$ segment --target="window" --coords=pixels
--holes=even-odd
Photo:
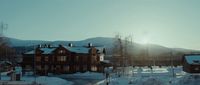
[[[36,61],[40,62],[41,60],[41,56],[36,56]]]
[[[83,71],[86,71],[87,69],[87,65],[83,65]]]
[[[60,65],[56,65],[56,69],[60,70],[61,68],[61,66]]]
[[[47,65],[46,64],[44,69],[47,70],[48,70],[49,66]]]
[[[97,61],[97,57],[96,56],[92,56],[92,63],[96,63]]]
[[[37,65],[36,68],[37,70],[41,70],[41,65]]]
[[[79,56],[76,56],[76,62],[80,61],[79,60]]]
[[[87,58],[82,58],[81,61],[82,59],[82,63],[87,63]]]
[[[55,61],[55,57],[53,55],[52,57],[52,61]]]
[[[66,61],[66,56],[61,56],[61,61]]]
[[[197,67],[194,68],[195,71],[199,71],[200,69]]]
[[[93,71],[97,71],[97,67],[96,66],[92,66],[91,69]]]
[[[32,69],[31,65],[25,65],[25,68],[28,70]]]
[[[70,69],[69,66],[65,66],[64,69],[67,73]]]
[[[102,54],[100,57],[100,61],[103,61],[104,60],[104,56]]]
[[[75,67],[76,71],[79,71],[80,70],[79,65],[76,65]]]
[[[57,61],[66,61],[66,56],[58,56]]]
[[[54,70],[55,69],[53,65],[51,66],[51,70]]]
[[[48,60],[48,56],[46,56],[45,59],[46,63]]]
[[[60,56],[57,56],[57,61],[60,61],[61,60]]]

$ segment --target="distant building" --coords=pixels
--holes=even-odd
[[[101,72],[104,70],[105,64],[103,61],[104,61],[105,49],[101,47],[97,47],[93,46],[90,44],[87,45],[89,46],[74,46],[71,44],[67,45],[69,46],[64,46],[60,45],[57,47],[52,47],[48,45],[41,47],[43,46],[38,46],[35,50],[28,52],[24,53],[23,56],[23,61],[21,64],[24,72],[29,71],[33,71],[35,65],[35,70],[37,74],[41,75],[45,75],[48,73],[59,73],[57,74],[66,73],[84,72],[88,71]]]
[[[183,71],[187,72],[188,73],[200,73],[200,54],[186,54],[188,55],[184,55],[183,58]]]

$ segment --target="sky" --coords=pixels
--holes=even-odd
[[[97,37],[114,37],[116,33],[120,33],[123,36],[127,36],[131,35],[134,41],[142,44],[148,43],[157,44],[169,47],[179,48],[196,49],[200,50],[200,32],[200,0],[0,0],[0,22],[8,24],[8,29],[4,31],[4,35],[9,37],[26,40],[48,40],[52,41],[57,40],[83,40],[88,38]]]

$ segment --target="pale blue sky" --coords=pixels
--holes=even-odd
[[[163,45],[169,47],[179,47],[193,49],[200,49],[200,32],[200,0],[0,0],[0,20],[9,25],[8,29],[5,33],[5,35],[10,37],[27,40],[81,40],[92,37],[113,37],[115,33],[120,32],[124,36],[133,35],[133,39],[137,42],[141,43],[147,41],[151,43]]]

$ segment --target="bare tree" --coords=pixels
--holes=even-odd
[[[114,41],[113,46],[114,44],[113,49],[113,53],[114,61],[113,59],[114,65],[118,67],[118,66],[122,66],[122,60],[123,52],[122,41],[121,36],[122,35],[118,34],[116,35],[115,36]]]
[[[131,54],[130,56],[131,52],[130,54],[131,51],[129,50],[132,44],[131,45],[132,41],[132,37],[129,36],[124,38],[123,40],[122,37],[120,34],[117,34],[114,39],[113,55],[113,61],[115,62],[113,62],[116,68],[119,67],[123,68],[122,69],[118,69],[120,73],[121,72],[123,74],[125,74],[125,70],[126,68],[124,67],[127,67],[131,65],[130,63],[132,62],[131,59]]]
[[[0,61],[3,61],[1,60],[5,61],[5,60],[13,62],[14,61],[14,57],[13,57],[15,53],[15,50],[10,47],[9,44],[9,39],[6,37],[5,37],[3,33],[4,33],[4,30],[6,30],[8,26],[7,24],[1,23],[0,30],[1,28],[0,32],[1,30],[0,35]]]

